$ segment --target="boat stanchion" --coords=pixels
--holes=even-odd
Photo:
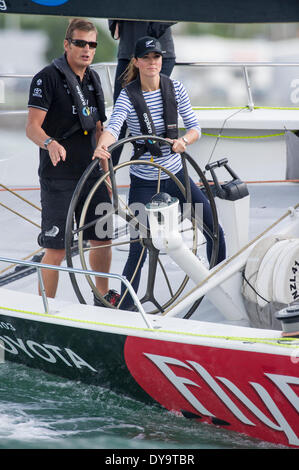
[[[43,280],[41,269],[38,267],[36,267],[38,278],[40,290],[41,293],[45,311],[48,315],[49,311],[48,301],[47,297]]]

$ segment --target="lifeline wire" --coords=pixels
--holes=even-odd
[[[229,116],[224,119],[226,120],[224,120],[221,128],[220,129],[217,137],[215,143],[208,161],[207,164],[209,164],[211,160],[217,145],[227,122],[230,119],[234,116],[242,111],[247,108],[247,106],[242,108],[241,108],[234,112]]]

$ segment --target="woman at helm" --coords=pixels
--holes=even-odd
[[[145,135],[156,135],[169,139],[172,143],[171,147],[165,144],[160,145],[151,141],[137,141],[134,147],[133,160],[139,158],[145,161],[154,161],[170,171],[185,185],[180,153],[186,152],[186,147],[200,138],[201,132],[198,120],[192,109],[189,97],[183,84],[164,75],[160,74],[163,54],[159,41],[151,37],[142,37],[136,43],[134,56],[129,65],[125,76],[124,87],[115,104],[108,126],[102,134],[94,153],[93,157],[105,160],[110,158],[109,146],[117,141],[120,130],[125,120],[132,136]],[[130,175],[131,181],[128,205],[140,203],[145,206],[157,192],[158,169],[150,165],[130,165]],[[202,204],[202,214],[205,225],[212,231],[213,227],[212,211],[208,199],[190,178],[192,204]],[[130,282],[141,254],[142,248],[139,243],[131,243],[128,258],[122,273]],[[176,183],[163,171],[160,176],[160,191],[178,198],[181,204],[186,202]],[[221,227],[219,227],[219,249],[217,263],[225,259],[225,244],[224,235]],[[137,292],[140,281],[141,272],[146,256],[145,251],[138,269],[132,282],[133,289]],[[185,135],[178,137],[178,114],[182,117],[186,131]],[[120,308],[131,310],[133,306],[132,298],[127,294]],[[209,236],[205,235],[207,242],[207,256],[210,261],[212,250],[212,242]]]

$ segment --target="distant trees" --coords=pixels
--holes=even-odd
[[[299,28],[298,23],[252,24],[236,24],[232,23],[228,24],[180,22],[173,26],[174,34],[195,35],[213,35],[230,38],[263,38],[271,40],[276,40],[292,38],[299,36]],[[69,19],[64,17],[52,16],[30,15],[0,14],[0,28],[34,29],[42,30],[48,35],[49,41],[45,59],[49,61],[61,54],[64,35]],[[108,61],[114,61],[116,57],[116,52],[118,43],[111,38],[107,25],[107,20],[99,19],[90,19],[97,25],[99,32],[99,39],[100,45],[97,49],[95,57],[95,62]]]
[[[45,58],[49,63],[53,58],[61,55],[63,51],[63,42],[64,36],[68,23],[69,19],[64,17],[45,16],[37,15],[17,15],[8,14],[4,15],[0,15],[0,28],[13,28],[31,30],[40,30],[46,33],[49,40]],[[110,36],[108,28],[102,28],[103,21],[94,19],[90,19],[95,23],[98,28],[99,34],[99,42],[100,44],[96,51],[94,62],[114,61],[116,57],[116,53],[117,43]]]
[[[190,35],[212,35],[230,38],[238,38],[242,39],[251,38],[263,38],[271,40],[276,40],[292,38],[298,36],[299,32],[299,28],[298,23],[270,23],[266,24],[262,23],[248,24],[236,24],[232,23],[228,24],[212,23],[191,23],[183,22],[173,26],[179,34]]]

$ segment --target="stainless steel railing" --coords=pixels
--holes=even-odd
[[[242,70],[244,83],[246,88],[247,98],[247,105],[250,110],[254,110],[254,102],[252,94],[252,90],[248,72],[250,68],[263,67],[271,67],[275,68],[288,67],[299,67],[299,62],[242,62],[238,61],[232,62],[213,61],[211,62],[177,62],[174,67],[196,67],[200,68],[217,67],[227,67],[234,68],[238,67]],[[113,96],[113,91],[114,85],[112,77],[111,70],[116,67],[116,62],[102,62],[93,64],[92,67],[97,68],[103,68],[107,77],[107,81],[110,95]],[[4,78],[10,78],[15,79],[19,78],[24,79],[32,78],[33,75],[24,74],[0,73],[0,80]],[[0,111],[1,114],[12,113],[17,114],[26,112],[28,111]]]
[[[213,67],[228,67],[232,68],[239,67],[243,73],[243,77],[246,89],[247,97],[247,107],[251,112],[254,108],[254,102],[252,92],[251,84],[249,78],[248,69],[255,67],[271,67],[275,68],[286,67],[299,67],[299,63],[289,62],[286,63],[282,62],[277,63],[277,62],[222,62],[217,61],[213,62],[177,62],[175,66],[179,66],[198,67],[202,68]]]
[[[2,262],[20,265],[29,266],[36,268],[38,276],[39,282],[45,313],[50,314],[48,302],[42,277],[41,269],[46,269],[60,271],[77,274],[88,275],[92,275],[100,277],[103,277],[120,280],[126,287],[130,293],[136,306],[144,321],[147,327],[152,329],[153,327],[148,319],[140,301],[137,296],[132,286],[128,280],[123,276],[118,274],[110,273],[106,273],[82,269],[59,266],[50,265],[31,261],[27,261],[4,257],[0,256],[0,262]]]

